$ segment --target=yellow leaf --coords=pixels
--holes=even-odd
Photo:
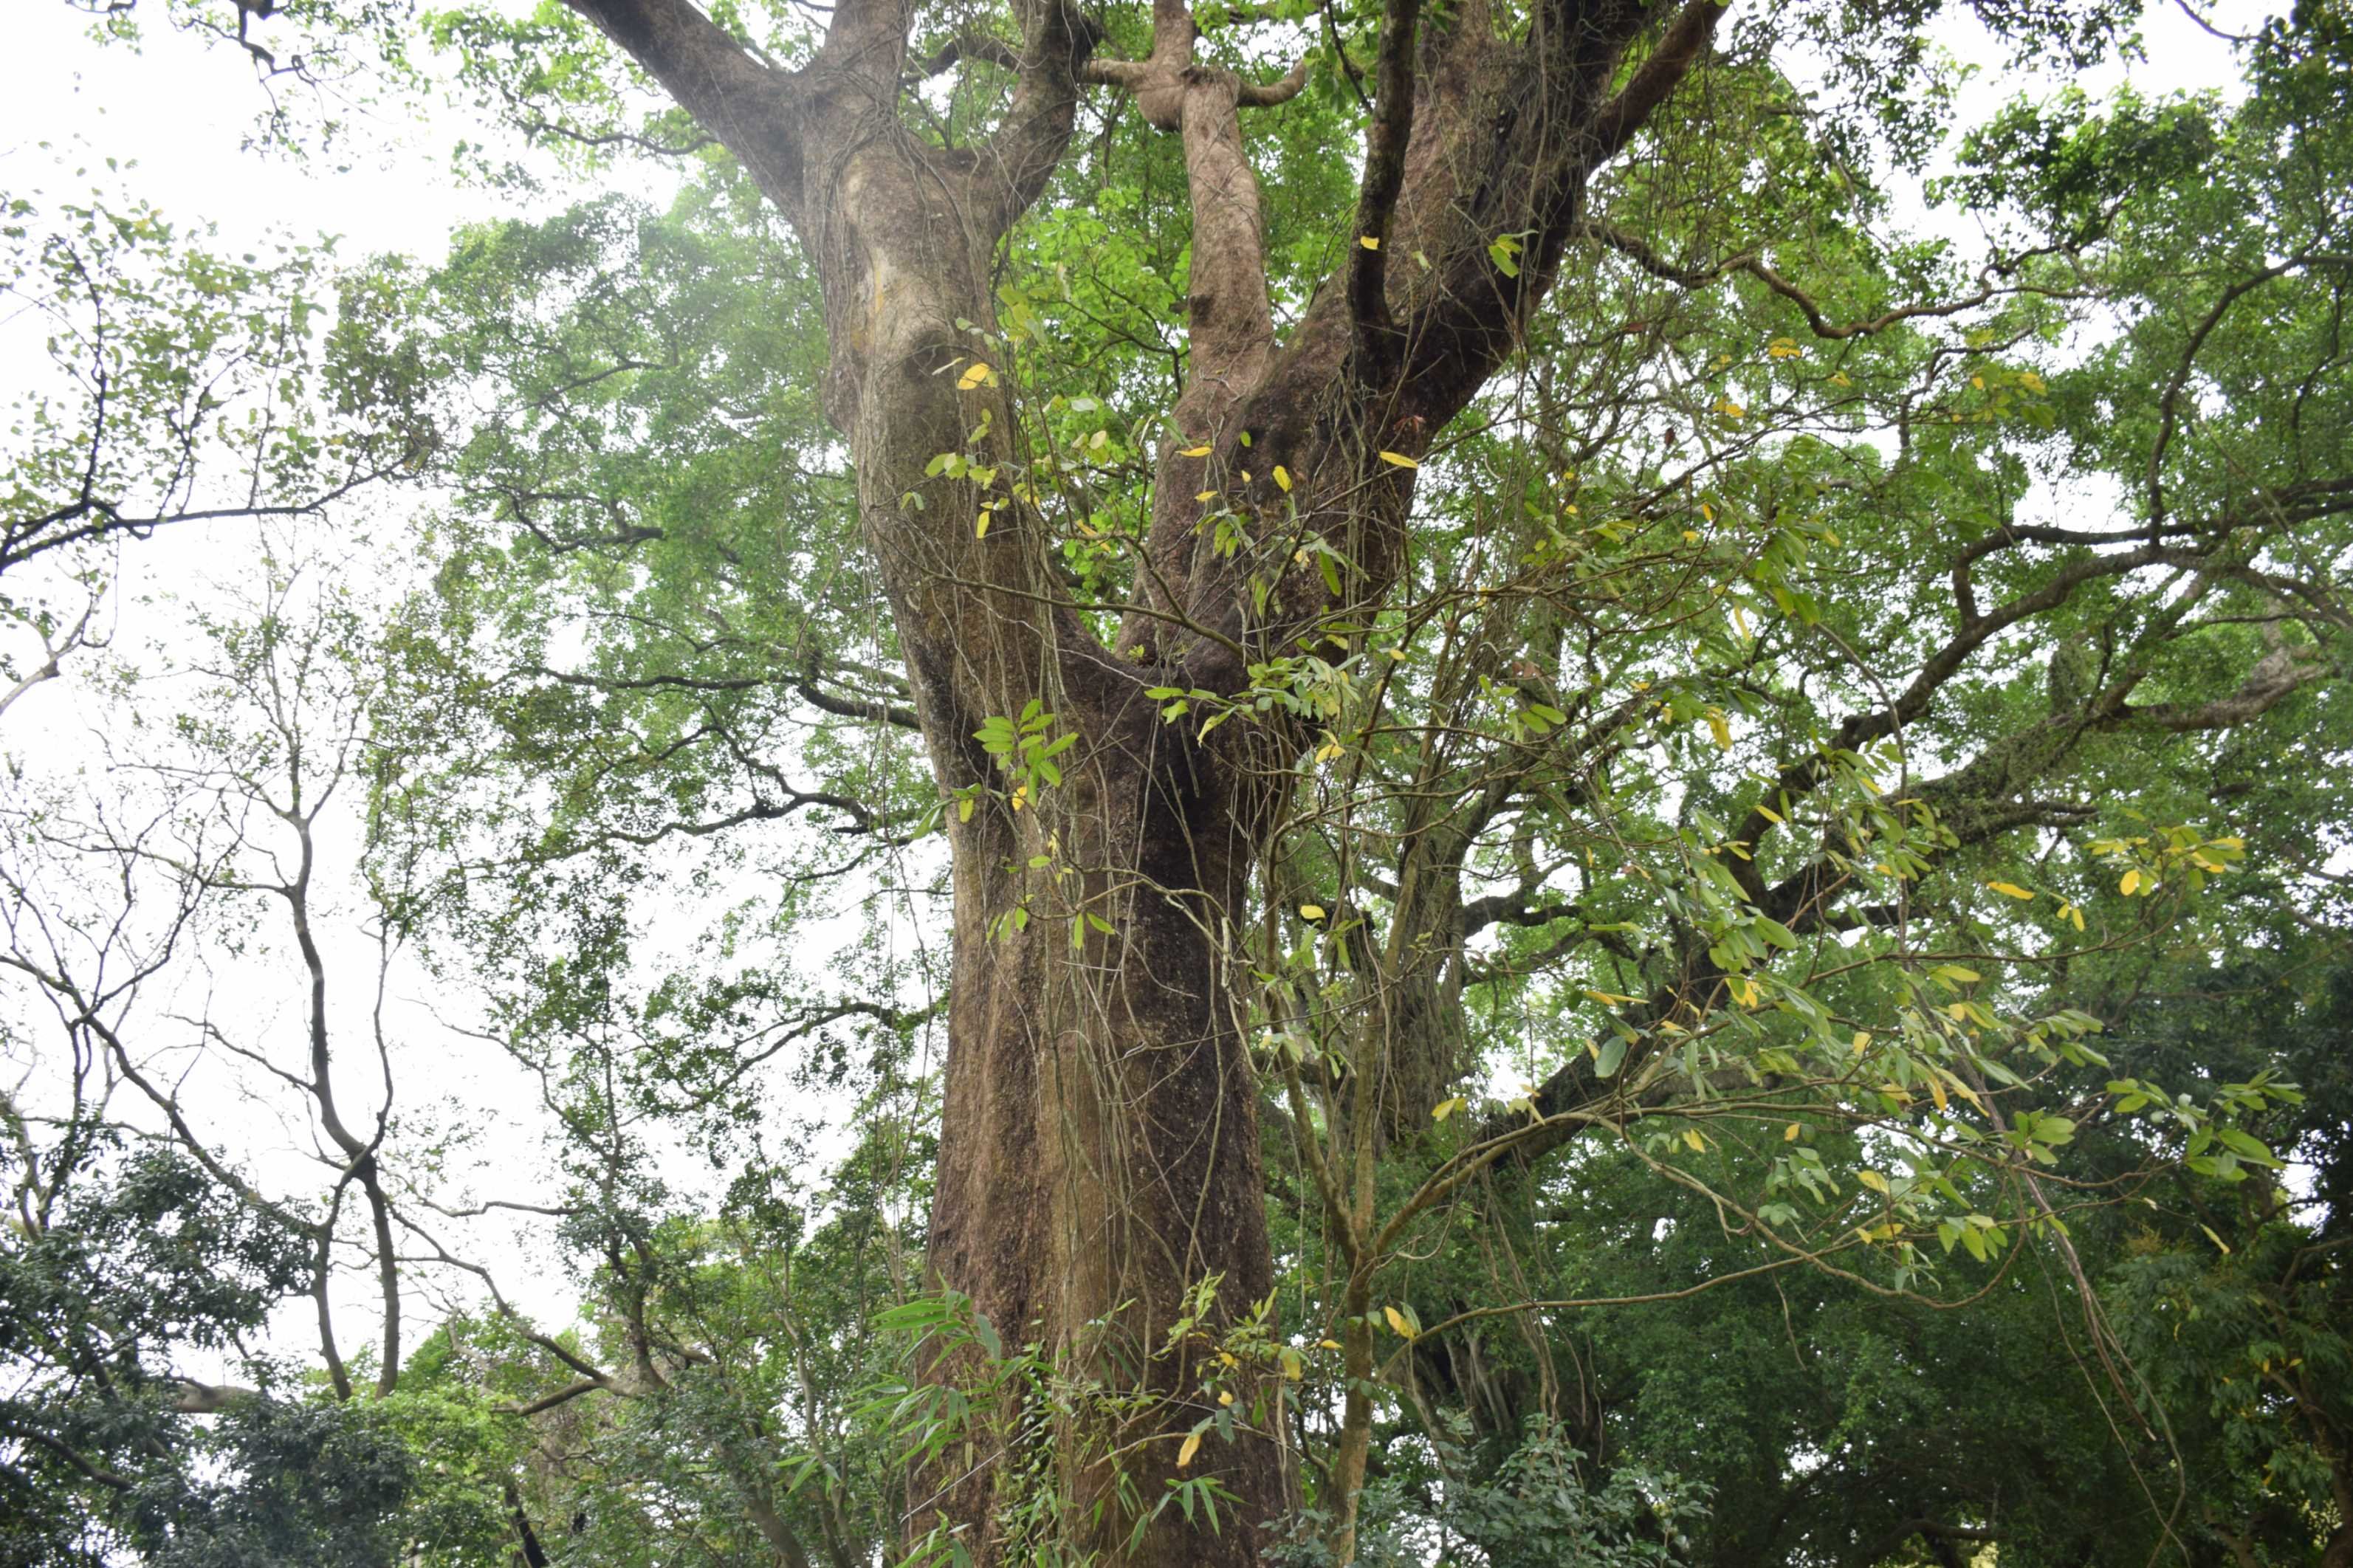
[[[1300,918],[1312,922],[1321,921],[1325,918],[1326,911],[1322,906],[1312,903],[1303,903],[1299,906]]]
[[[1380,247],[1381,241],[1378,237],[1368,236],[1360,236],[1358,242],[1361,247],[1367,250],[1377,251]]]
[[[1393,1306],[1385,1306],[1384,1316],[1390,1328],[1401,1337],[1411,1340],[1416,1336],[1408,1320]]]
[[[994,384],[997,378],[993,368],[984,362],[974,361],[959,377],[957,384],[959,390],[970,391],[983,385]]]
[[[1230,1369],[1238,1369],[1240,1364],[1238,1359],[1229,1352],[1219,1352],[1217,1358],[1220,1363]]]
[[[1345,750],[1338,742],[1334,741],[1327,743],[1315,753],[1315,761],[1319,763],[1326,763],[1337,760],[1345,754]]]
[[[1710,709],[1706,716],[1707,722],[1720,750],[1729,751],[1732,742],[1727,718],[1721,710]]]
[[[1888,1181],[1883,1174],[1875,1171],[1866,1169],[1857,1172],[1858,1180],[1864,1185],[1883,1194],[1889,1193],[1890,1187]]]
[[[1279,1360],[1285,1377],[1294,1381],[1303,1377],[1303,1360],[1297,1351],[1287,1347],[1279,1352]]]
[[[1181,450],[1180,455],[1188,458],[1203,458],[1210,455],[1212,450],[1211,446],[1205,444]]]
[[[2141,871],[2137,868],[2126,871],[2119,883],[2119,892],[2128,897],[2134,894],[2141,885],[2143,879]]]
[[[2200,1228],[2223,1254],[2229,1255],[2232,1249],[2210,1227],[2201,1224]]]
[[[1393,451],[1382,450],[1377,454],[1381,459],[1390,465],[1409,469],[1418,468],[1419,465],[1416,459]]]
[[[1183,1468],[1189,1466],[1200,1447],[1204,1434],[1198,1430],[1188,1436],[1180,1448],[1176,1461],[1176,1468]]]
[[[1756,808],[1758,814],[1776,825],[1785,825],[1785,818],[1771,808],[1759,804]]]
[[[1443,1100],[1434,1107],[1431,1113],[1434,1121],[1442,1122],[1454,1111],[1462,1108],[1465,1103],[1464,1097],[1455,1096]]]
[[[1799,1137],[1801,1130],[1799,1124],[1793,1122],[1787,1125],[1783,1137],[1785,1142],[1795,1142]]]
[[[2029,901],[2036,896],[2032,891],[2013,883],[2003,881],[1992,881],[1986,884],[1990,889],[2014,899]]]
[[[992,519],[992,513],[984,510],[976,520],[976,538],[984,538],[988,531]]]
[[[1196,500],[1199,502],[1206,502],[1213,500],[1217,498],[1218,492],[1212,489],[1197,493]]]
[[[1859,1058],[1866,1052],[1872,1041],[1872,1033],[1866,1030],[1859,1030],[1854,1033],[1852,1042],[1852,1054]]]
[[[1344,1348],[1340,1342],[1327,1338],[1319,1342],[1319,1347],[1324,1349],[1337,1351]]]
[[[1011,810],[1018,813],[1028,802],[1029,793],[1027,784],[1018,785],[1009,801]]]
[[[1229,1406],[1234,1403],[1235,1397],[1231,1390],[1219,1392],[1219,1405]]]
[[[1844,372],[1837,372],[1830,379],[1833,384],[1841,386],[1849,386],[1852,384],[1850,377]]]
[[[1932,1070],[1928,1078],[1928,1085],[1932,1098],[1938,1111],[1943,1113],[1948,1110],[1948,1098],[1943,1085]]]
[[[2073,908],[2070,911],[2070,918],[2076,930],[2081,932],[2085,930],[2084,916],[2080,908]]]
[[[1708,1145],[1705,1138],[1695,1130],[1687,1128],[1683,1132],[1683,1139],[1686,1145],[1694,1152],[1704,1152]]]
[[[1285,468],[1277,464],[1272,470],[1273,480],[1282,491],[1288,493],[1292,488],[1292,480]]]

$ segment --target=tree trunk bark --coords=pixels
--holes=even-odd
[[[1000,1407],[981,1443],[1052,1441],[1052,1455],[1010,1453],[946,1488],[933,1513],[964,1526],[979,1562],[1002,1561],[1039,1530],[1115,1557],[1173,1481],[1213,1476],[1229,1498],[1219,1532],[1180,1528],[1181,1510],[1165,1510],[1124,1557],[1140,1564],[1251,1562],[1258,1524],[1279,1511],[1284,1489],[1271,1409],[1230,1445],[1210,1441],[1180,1470],[1182,1437],[1212,1406],[1201,1388],[1207,1341],[1166,1342],[1198,1284],[1216,1281],[1210,1336],[1271,1294],[1255,1111],[1229,940],[1257,845],[1227,758],[1187,745],[1143,694],[1148,678],[1117,665],[1051,596],[1032,516],[1019,505],[980,512],[1006,486],[925,473],[941,452],[965,452],[1008,474],[1021,458],[1002,389],[963,374],[993,351],[957,320],[994,326],[987,249],[927,176],[931,152],[884,137],[810,204],[833,339],[829,410],[852,439],[866,537],[881,564],[939,785],[975,806],[951,822],[954,921],[948,1055],[929,1261],[939,1284],[967,1295],[1009,1344],[1037,1343],[1083,1392],[1056,1420]],[[1055,762],[1063,782],[1002,765],[976,738],[986,723],[1035,712],[1043,742],[1075,737]],[[1041,1458],[1059,1479],[1060,1519],[1043,1519],[993,1494],[1005,1476],[1038,1476]],[[1235,1408],[1247,1413],[1272,1392],[1262,1377],[1240,1384]]]

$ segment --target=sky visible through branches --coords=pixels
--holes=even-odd
[[[173,224],[211,226],[222,251],[332,236],[345,262],[381,253],[437,257],[455,227],[517,214],[515,193],[457,176],[448,150],[461,136],[516,153],[520,139],[459,111],[407,118],[399,107],[362,109],[342,157],[306,165],[251,147],[262,100],[237,68],[188,33],[157,28],[140,54],[91,55],[84,18],[62,6],[34,5],[13,18],[9,92],[0,96],[0,187],[69,199],[86,191],[149,201]],[[456,1190],[531,1202],[547,1175],[536,1088],[471,1035],[467,999],[405,963],[392,970],[387,1007],[405,1093],[432,1086],[426,1108],[478,1129],[475,1175]],[[112,664],[163,672],[191,651],[171,629],[252,592],[255,525],[241,521],[170,531],[119,552],[117,578],[97,621]],[[0,745],[36,772],[61,778],[111,766],[103,731],[169,700],[170,680],[140,690],[92,690],[93,660],[82,661],[6,712]],[[2128,79],[2142,93],[2237,90],[2233,61],[2178,7],[2157,5],[2143,23],[2144,58],[2108,61],[2068,80],[2096,98]],[[212,1061],[188,1083],[189,1100],[227,1150],[292,1176],[308,1165],[281,1097]],[[259,1004],[268,1038],[287,1041],[303,1027],[283,950],[207,953],[201,985],[213,1010]],[[563,1271],[528,1252],[530,1228],[486,1216],[461,1229],[476,1258],[503,1260],[500,1285],[518,1305],[561,1321],[575,1298]],[[1971,124],[2016,94],[2051,91],[2057,79],[2008,68],[1999,44],[1965,13],[1937,24],[1942,46],[1976,68],[1963,88],[1956,124]],[[1919,182],[1895,173],[1890,226],[1978,244],[1969,214],[1921,201]],[[357,818],[346,812],[325,822],[325,878],[356,906]],[[22,311],[0,321],[0,379],[43,368],[38,319]],[[340,975],[368,978],[375,955],[352,921],[332,923],[330,961]],[[692,935],[724,898],[681,907],[644,932],[653,954]],[[346,1275],[336,1282],[341,1310],[364,1342],[374,1297],[370,1279]],[[2057,521],[2100,498],[2043,485],[2030,505]],[[626,164],[621,178],[649,201],[667,195],[659,170]],[[808,1114],[828,1155],[842,1146],[837,1107]],[[414,490],[362,501],[352,512],[425,504]],[[548,212],[582,194],[554,182],[541,195]],[[451,1301],[477,1295],[472,1278],[443,1276]],[[311,546],[280,529],[279,544],[299,559]],[[352,585],[379,596],[402,584],[374,578]],[[301,1345],[308,1326],[293,1321],[283,1331],[290,1348]],[[1801,84],[1810,75],[1802,58],[1783,62]],[[691,1171],[695,1151],[677,1150],[679,1172]],[[332,548],[311,575],[336,570]],[[375,574],[387,556],[356,556]]]

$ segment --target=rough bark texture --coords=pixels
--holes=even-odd
[[[1150,686],[1241,689],[1249,664],[1290,648],[1321,620],[1378,602],[1404,565],[1412,473],[1378,454],[1415,458],[1508,357],[1553,276],[1591,170],[1619,149],[1704,50],[1718,5],[1548,0],[1518,42],[1497,38],[1482,0],[1466,0],[1430,31],[1408,0],[1390,5],[1357,224],[1395,254],[1423,253],[1429,268],[1389,268],[1374,249],[1321,289],[1287,342],[1277,343],[1268,306],[1258,195],[1240,115],[1292,96],[1302,76],[1257,84],[1194,61],[1194,24],[1182,0],[1155,0],[1154,49],[1143,62],[1092,58],[1095,26],[1065,0],[1015,0],[1024,41],[1004,128],[981,148],[944,152],[909,131],[898,111],[912,16],[905,0],[844,0],[816,60],[790,74],[760,64],[687,0],[571,0],[743,160],[797,232],[821,276],[831,352],[825,404],[855,456],[864,530],[893,611],[932,763],[944,792],[1003,784],[974,732],[1034,700],[1081,740],[1062,759],[1063,786],[1017,804],[999,788],[954,826],[954,992],[931,1265],[1017,1343],[1037,1340],[1113,1383],[1165,1395],[1141,1416],[1058,1435],[1068,1527],[1082,1546],[1152,1564],[1245,1563],[1293,1489],[1274,1432],[1208,1447],[1180,1473],[1176,1445],[1199,1416],[1198,1351],[1162,1347],[1189,1289],[1213,1277],[1228,1318],[1269,1295],[1271,1270],[1234,931],[1300,735],[1237,722],[1199,743],[1159,721]],[[1061,157],[1084,82],[1132,93],[1150,124],[1182,138],[1195,217],[1188,381],[1163,452],[1136,607],[1106,649],[1062,600],[1033,520],[1010,504],[976,529],[976,488],[923,470],[986,416],[997,443],[1012,429],[999,389],[963,385],[951,365],[983,350],[955,321],[992,321],[991,255]],[[1134,1545],[1113,1491],[1110,1450],[1147,1505],[1174,1476],[1215,1474],[1240,1500],[1213,1534],[1169,1510]],[[1011,1555],[987,1465],[932,1499],[984,1563]],[[1300,546],[1320,539],[1347,563],[1340,600]],[[1244,545],[1220,553],[1203,518],[1220,508],[1243,520]],[[1525,236],[1515,276],[1495,267],[1490,241]],[[1071,945],[1070,919],[1084,910],[1113,928]],[[1625,58],[1646,35],[1656,40],[1630,76]]]

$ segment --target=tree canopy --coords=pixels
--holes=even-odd
[[[0,489],[0,904],[10,1223],[0,1236],[0,1558],[30,1563],[1061,1564],[2353,1564],[2353,19],[2332,0],[2267,16],[2174,0],[2232,79],[2200,93],[2151,87],[2133,0],[1275,0],[1264,5],[610,0],[428,8],[396,0],[81,0],[94,76],[143,40],[209,38],[190,90],[255,92],[255,178],[330,177],[375,120],[410,109],[512,214],[361,258],[304,237],[248,255],[119,182],[64,200],[20,184],[0,238],[20,366]],[[1990,110],[1942,45],[1968,28],[2010,62]]]

